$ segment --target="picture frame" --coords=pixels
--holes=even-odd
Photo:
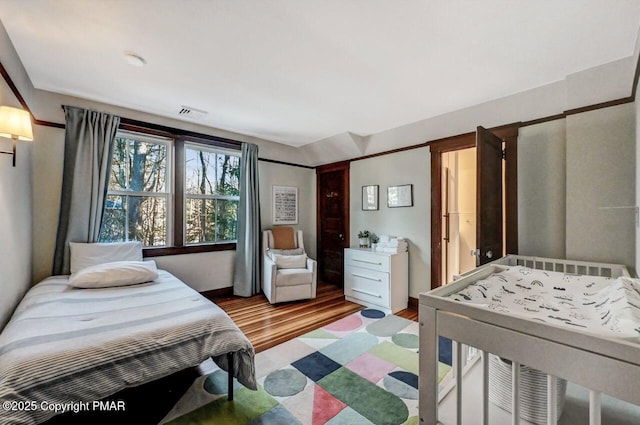
[[[273,215],[273,224],[298,224],[298,187],[282,186],[273,185],[273,201],[272,205]]]
[[[388,208],[407,207],[413,207],[413,195],[412,184],[404,184],[406,185],[389,186],[387,189],[387,204]]]
[[[362,186],[362,211],[375,211],[379,209],[379,185],[368,185],[366,186]]]

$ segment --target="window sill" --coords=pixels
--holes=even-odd
[[[209,252],[236,250],[236,242],[230,243],[209,244],[175,247],[147,248],[143,248],[143,258],[176,255]]]

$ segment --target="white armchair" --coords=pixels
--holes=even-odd
[[[315,260],[297,255],[272,255],[276,251],[272,251],[274,244],[274,238],[271,229],[263,232],[263,262],[264,267],[262,287],[264,293],[271,304],[289,301],[315,298],[317,286],[317,264]],[[296,247],[304,252],[303,232],[299,230],[294,233]]]

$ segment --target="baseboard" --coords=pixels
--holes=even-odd
[[[233,287],[224,287],[226,288],[222,288],[200,292],[203,296],[210,300],[214,299],[215,298],[227,297],[233,295]]]
[[[408,304],[408,309],[416,311],[418,311],[419,300],[416,298],[409,297]]]

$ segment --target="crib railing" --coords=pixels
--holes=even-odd
[[[546,374],[546,425],[556,425],[558,418],[558,387],[557,382],[559,378],[578,383],[589,389],[589,425],[601,425],[601,392],[603,388],[612,390],[609,394],[640,405],[640,395],[629,395],[640,380],[640,367],[629,363],[527,334],[480,321],[425,304],[421,295],[420,312],[420,423],[430,425],[442,424],[438,419],[438,405],[450,390],[455,389],[456,406],[455,411],[455,425],[462,425],[463,390],[463,378],[476,361],[480,361],[482,381],[482,425],[489,425],[489,349],[494,354],[511,361],[511,424],[520,424],[521,412],[521,364],[526,364]],[[620,265],[509,255],[490,264],[511,266],[518,265],[543,270],[567,273],[612,277],[629,276],[626,267]],[[437,343],[439,335],[453,340],[453,359],[451,383],[438,391],[437,376]],[[606,376],[612,374],[624,377],[623,383],[613,381]],[[459,277],[469,277],[483,269],[479,268]],[[478,355],[474,356],[469,347],[478,347]],[[540,360],[540,355],[553,360],[547,362]],[[607,372],[589,376],[599,369]],[[486,342],[489,335],[492,343]]]
[[[471,270],[463,274],[454,276],[454,280],[470,275],[487,266],[492,265],[516,266],[517,265],[539,270],[551,271],[570,274],[610,277],[630,276],[628,270],[624,265],[603,263],[588,262],[575,260],[559,259],[552,259],[540,257],[513,255],[508,255],[482,266]]]
[[[437,341],[437,334],[454,340],[455,354],[454,358],[456,407],[455,424],[462,425],[463,391],[463,369],[462,354],[465,350],[463,344],[480,347],[480,357],[482,372],[482,424],[489,425],[489,352],[512,361],[512,400],[511,409],[512,424],[520,424],[520,365],[524,364],[547,374],[547,424],[556,424],[557,415],[556,404],[556,379],[561,378],[578,384],[590,390],[590,425],[601,425],[601,391],[617,398],[640,405],[640,395],[637,390],[637,384],[640,380],[640,364],[633,364],[606,356],[549,341],[544,339],[483,323],[470,324],[469,318],[453,313],[443,312],[421,305],[420,368],[420,424],[437,425],[438,421],[437,362],[437,350],[428,349],[430,340]],[[429,326],[424,323],[424,317],[437,316],[438,326]],[[489,335],[493,336],[492,341],[488,340]]]

